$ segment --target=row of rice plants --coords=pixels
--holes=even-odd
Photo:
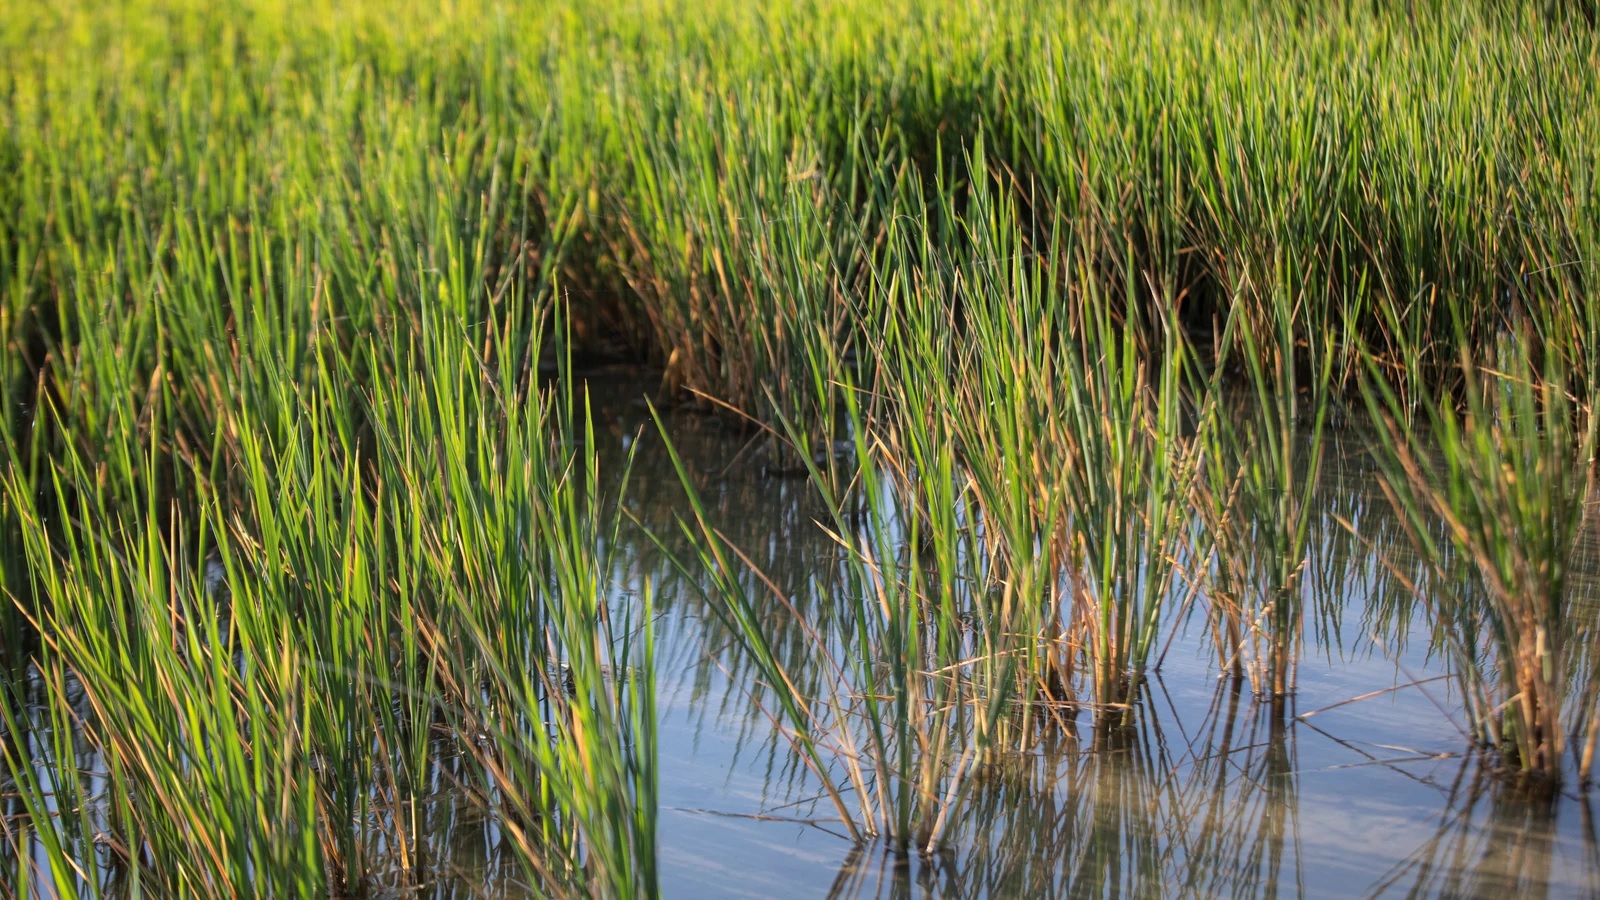
[[[844,794],[902,795],[921,812],[895,820],[864,808],[859,820],[931,851],[974,770],[1039,739],[1029,720],[1073,724],[1078,709],[1092,709],[1096,725],[1114,730],[1134,722],[1141,681],[1184,608],[1202,598],[1226,673],[1248,680],[1281,722],[1300,653],[1306,599],[1340,586],[1311,569],[1310,531],[1344,352],[1330,335],[1313,348],[1297,346],[1297,328],[1318,289],[1282,272],[1262,304],[1236,306],[1204,361],[1181,326],[1173,299],[1128,302],[1140,277],[1130,256],[1121,292],[1102,288],[1102,249],[1029,244],[1009,228],[1008,198],[995,194],[980,142],[964,177],[935,182],[935,204],[887,227],[862,307],[877,327],[861,343],[874,367],[860,376],[830,353],[829,331],[818,332],[814,379],[842,396],[856,462],[852,487],[866,511],[863,525],[821,461],[807,464],[855,576],[835,587],[859,621],[860,647],[823,647],[838,678],[825,699],[832,753],[849,762],[834,797],[847,821]],[[1564,602],[1560,575],[1581,512],[1588,411],[1544,395],[1548,378],[1523,378],[1469,397],[1518,397],[1516,409],[1470,415],[1501,423],[1477,467],[1457,468],[1453,489],[1414,467],[1423,447],[1454,442],[1452,394],[1409,395],[1437,419],[1429,430],[1408,427],[1371,446],[1393,502],[1436,571],[1430,587],[1452,584],[1445,570],[1475,557],[1491,595],[1546,598],[1521,643],[1482,648],[1478,634],[1520,630],[1510,601],[1481,607],[1467,594],[1423,597],[1457,651],[1474,736],[1500,747],[1532,734],[1593,736],[1590,679],[1563,720],[1558,699],[1531,701],[1549,720],[1534,727],[1505,717],[1507,702],[1573,691],[1556,668],[1574,634],[1558,614]],[[1367,354],[1363,386],[1376,411],[1410,424],[1417,412],[1401,404],[1398,384],[1425,385],[1423,363]],[[1465,512],[1471,522],[1497,522],[1476,541],[1459,533],[1452,549],[1429,542],[1427,523],[1450,519],[1471,492],[1540,498],[1520,519],[1495,506]],[[823,725],[793,677],[768,666],[794,735],[815,735]],[[742,589],[736,631],[759,654],[774,627]],[[1559,777],[1560,738],[1549,748],[1526,747],[1508,757],[1516,767]],[[692,524],[724,572],[738,559],[700,513]],[[1542,548],[1539,561],[1488,566],[1512,545]],[[829,778],[828,746],[800,740],[817,775]],[[1225,408],[1234,369],[1244,372],[1243,414]],[[1339,319],[1349,328],[1366,307],[1353,287]],[[821,459],[798,428],[790,430],[802,460]],[[1418,347],[1396,322],[1388,346]],[[1473,338],[1462,328],[1454,342],[1467,353]],[[884,741],[885,708],[898,712]],[[1528,429],[1515,444],[1509,423]],[[1303,375],[1296,358],[1315,361]]]
[[[647,7],[637,19],[563,32],[565,68],[549,100],[560,109],[598,109],[580,130],[603,180],[591,197],[599,218],[580,240],[622,273],[623,316],[641,317],[671,386],[708,393],[772,424],[768,394],[792,398],[802,377],[806,321],[828,318],[838,330],[860,294],[887,216],[941,213],[914,203],[985,134],[995,172],[1018,195],[1009,225],[1021,232],[1041,222],[1097,249],[1089,268],[1116,291],[1128,264],[1141,274],[1134,291],[1180,302],[1186,327],[1204,326],[1242,304],[1265,322],[1281,279],[1322,288],[1294,318],[1294,367],[1308,372],[1329,353],[1345,388],[1364,334],[1385,353],[1375,299],[1401,307],[1430,285],[1470,301],[1474,336],[1490,334],[1505,291],[1572,308],[1592,276],[1594,134],[1594,40],[1589,32],[1463,12],[1402,26],[1391,12],[1364,10],[1345,21],[1259,16],[1247,5],[1136,4],[1104,16],[1021,3],[982,12],[939,7],[919,15],[896,4],[866,9],[839,2],[827,17],[797,6],[745,13],[724,9],[679,22],[677,6]],[[1422,303],[1407,308],[1413,325],[1444,344],[1453,338],[1446,322]],[[901,170],[918,190],[875,199],[873,185]],[[801,279],[770,269],[793,259],[810,265]],[[1446,72],[1435,85],[1412,78],[1415,71]],[[1426,378],[1450,377],[1434,360]]]
[[[41,721],[7,712],[8,768],[27,816],[7,826],[19,886],[46,879],[67,896],[113,889],[221,895],[360,891],[429,878],[444,861],[430,858],[424,823],[435,805],[463,798],[496,821],[530,882],[549,892],[652,893],[654,880],[654,752],[649,606],[612,608],[603,491],[579,412],[531,378],[527,353],[493,364],[474,349],[473,335],[445,301],[415,321],[375,332],[364,349],[316,349],[311,379],[265,407],[225,408],[217,424],[241,488],[215,490],[173,446],[173,391],[130,387],[111,366],[76,388],[124,398],[110,460],[96,461],[69,445],[36,480],[13,468],[4,494],[25,510],[39,488],[50,493],[56,520],[24,512],[20,527],[31,591],[15,599],[37,617],[40,696],[15,695],[20,708],[43,709]],[[232,358],[245,371],[260,365],[254,342],[272,299],[241,297],[257,314],[239,323]],[[167,481],[193,480],[194,500],[174,496]],[[515,327],[510,319],[486,335],[503,348]],[[82,770],[79,740],[99,757],[98,769]],[[437,782],[449,770],[462,782],[440,795]],[[182,358],[160,345],[157,364]],[[430,284],[448,302],[448,278]],[[217,334],[198,338],[220,354]]]
[[[1505,291],[1574,308],[1593,278],[1596,50],[1592,32],[1540,19],[1462,9],[1421,19],[1379,6],[1332,18],[1265,14],[1253,4],[1138,3],[1103,14],[1018,1],[985,8],[847,2],[696,9],[668,0],[622,9],[508,8],[469,2],[436,17],[378,7],[297,15],[267,1],[221,8],[162,0],[118,18],[76,6],[9,17],[5,156],[20,163],[3,183],[14,208],[4,245],[14,297],[9,340],[34,352],[29,370],[10,373],[8,389],[24,393],[53,333],[49,306],[28,302],[56,278],[88,218],[113,223],[115,209],[179,204],[208,218],[268,215],[286,192],[309,204],[343,181],[360,246],[418,236],[369,232],[373,211],[405,196],[423,167],[458,168],[476,143],[539,157],[501,187],[538,202],[539,223],[573,233],[563,267],[579,304],[577,340],[618,337],[664,364],[666,387],[704,392],[772,423],[766,392],[797,397],[809,321],[841,323],[867,272],[878,217],[912,212],[867,202],[873,180],[899,167],[926,188],[984,132],[995,167],[1022,193],[1012,222],[1108,236],[1092,266],[1113,287],[1128,263],[1150,281],[1133,287],[1182,301],[1187,326],[1241,304],[1268,307],[1279,276],[1327,286],[1296,320],[1297,347],[1309,348],[1350,297],[1405,304],[1430,284],[1472,301],[1469,330],[1488,335]],[[1422,303],[1407,310],[1415,326],[1448,343],[1450,329]],[[1355,317],[1358,332],[1381,338],[1387,325],[1371,313]],[[1356,344],[1340,339],[1332,347],[1347,372]],[[68,183],[90,188],[74,199],[59,192]]]
[[[495,827],[520,885],[555,894],[654,893],[654,714],[648,603],[616,604],[604,548],[617,520],[600,512],[606,491],[570,380],[551,388],[538,377],[562,245],[572,209],[531,190],[541,157],[499,133],[493,32],[462,56],[422,50],[438,33],[421,18],[303,20],[262,4],[248,36],[225,14],[154,4],[136,27],[70,8],[65,20],[86,28],[78,44],[38,9],[5,19],[10,60],[35,59],[30,29],[54,38],[52,66],[7,68],[7,147],[20,147],[22,167],[7,172],[5,339],[8,401],[4,490],[6,615],[28,620],[40,647],[7,663],[27,676],[6,680],[5,768],[22,813],[6,820],[5,864],[20,892],[299,895],[417,885],[451,869],[428,825],[445,807],[475,810]],[[355,36],[399,39],[395,57],[340,42]],[[372,66],[339,71],[340,57]]]

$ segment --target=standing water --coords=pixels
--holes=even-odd
[[[621,532],[611,578],[614,601],[626,606],[648,586],[655,598],[660,878],[663,895],[680,897],[867,896],[1592,896],[1600,893],[1600,858],[1589,793],[1573,786],[1538,798],[1508,785],[1468,752],[1460,700],[1426,618],[1397,579],[1409,554],[1358,442],[1337,443],[1326,465],[1305,590],[1307,616],[1297,692],[1281,706],[1256,701],[1248,687],[1220,676],[1202,615],[1174,610],[1160,668],[1150,676],[1134,727],[1100,731],[1081,713],[1045,730],[1028,752],[1003,756],[982,767],[954,811],[941,850],[926,854],[886,839],[852,842],[814,772],[801,763],[775,722],[774,701],[705,586],[672,565],[670,556],[688,554],[676,517],[687,515],[685,494],[630,372],[593,375],[589,382],[603,471],[620,472],[626,452],[636,453],[623,502],[632,524]],[[668,431],[717,525],[761,576],[789,600],[771,605],[764,628],[789,670],[821,684],[826,670],[802,621],[835,647],[850,623],[832,587],[841,547],[818,523],[827,516],[805,479],[775,477],[758,442],[710,416],[681,412],[668,417]],[[515,896],[525,892],[501,827],[455,788],[466,779],[442,753],[423,805],[433,877],[402,892],[410,896]],[[1583,623],[1593,620],[1597,549],[1586,533],[1570,584]],[[53,752],[46,711],[37,703],[27,711],[36,730],[21,737],[40,761]],[[77,766],[91,774],[105,767],[93,748],[79,741]],[[126,889],[108,858],[103,888]],[[379,869],[367,881],[376,894],[390,881]],[[220,570],[205,571],[207,587],[219,588]]]
[[[798,763],[755,698],[763,696],[735,641],[694,586],[677,585],[643,540],[618,584],[658,583],[662,891],[669,896],[1442,896],[1591,896],[1600,891],[1600,848],[1593,831],[1591,795],[1574,787],[1542,800],[1507,786],[1468,752],[1455,683],[1425,617],[1392,574],[1410,555],[1357,439],[1338,444],[1327,464],[1307,586],[1306,642],[1297,691],[1281,719],[1237,684],[1222,678],[1201,616],[1172,619],[1170,644],[1130,734],[1108,738],[1082,717],[1077,733],[1054,733],[1035,751],[987,771],[957,811],[946,850],[934,855],[900,851],[889,842],[856,846],[846,837],[814,776]],[[687,413],[671,419],[671,434],[722,528],[809,622],[824,627],[840,617],[825,574],[840,548],[815,521],[827,516],[803,481],[769,478],[745,438]],[[676,474],[659,456],[647,414],[619,391],[605,407],[619,436],[644,435],[628,502],[640,521],[670,541],[684,502]],[[1595,546],[1580,545],[1571,589],[1586,621],[1594,616]],[[775,644],[815,671],[821,664],[792,620]],[[774,604],[772,624],[793,618]]]

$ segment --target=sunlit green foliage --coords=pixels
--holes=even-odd
[[[1292,690],[1313,466],[1296,469],[1294,430],[1309,424],[1313,445],[1359,369],[1395,426],[1380,445],[1399,507],[1491,524],[1451,539],[1487,584],[1541,584],[1560,629],[1560,555],[1576,505],[1534,517],[1504,473],[1575,495],[1579,469],[1540,467],[1596,439],[1589,401],[1600,383],[1599,44],[1581,6],[1550,17],[1531,4],[1352,4],[1332,13],[1243,2],[1078,4],[815,0],[773,4],[402,2],[136,0],[122,4],[0,2],[0,658],[14,702],[32,670],[45,710],[6,705],[6,752],[41,852],[62,889],[292,895],[417,877],[415,786],[447,756],[465,794],[500,818],[542,890],[649,894],[654,884],[649,602],[617,603],[605,579],[611,519],[574,385],[540,379],[576,353],[622,350],[662,366],[661,400],[726,403],[779,436],[823,493],[857,618],[856,645],[838,648],[840,747],[852,755],[859,824],[920,840],[937,838],[971,763],[1045,719],[1129,725],[1164,611],[1207,596],[1223,644],[1266,696]],[[1514,743],[1521,766],[1555,757],[1548,705],[1491,730],[1487,693],[1471,710],[1480,738]],[[1479,371],[1508,320],[1529,378],[1493,381]],[[71,765],[75,730],[107,759],[106,787],[94,798]],[[1256,417],[1234,431],[1218,387],[1243,374]],[[1457,467],[1403,479],[1421,441],[1440,441]],[[785,713],[817,770],[816,715],[795,695]],[[712,572],[738,562],[694,516]],[[1478,435],[1509,434],[1529,469],[1494,468],[1505,448]],[[1490,598],[1485,628],[1522,614]],[[1522,560],[1503,541],[1543,549]]]

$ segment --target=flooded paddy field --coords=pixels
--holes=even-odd
[[[1426,618],[1390,575],[1411,556],[1376,488],[1363,444],[1335,439],[1339,454],[1324,473],[1309,565],[1330,573],[1307,592],[1311,616],[1296,694],[1279,707],[1221,676],[1198,617],[1172,616],[1160,666],[1149,681],[1137,725],[1121,734],[1099,732],[1086,712],[978,776],[943,846],[929,854],[883,839],[854,843],[823,800],[819,778],[798,765],[764,708],[763,689],[705,591],[666,562],[685,495],[645,406],[651,380],[625,367],[588,375],[602,471],[621,472],[632,447],[631,475],[622,501],[634,522],[619,531],[606,586],[620,608],[654,586],[660,891],[666,896],[1496,896],[1584,896],[1600,890],[1593,798],[1585,789],[1530,794],[1488,771],[1463,740],[1460,696]],[[790,606],[772,605],[774,643],[790,648],[797,672],[820,666],[789,616],[838,625],[840,604],[828,571],[840,547],[818,524],[817,498],[804,479],[772,475],[759,439],[702,412],[672,415],[666,428],[729,536],[789,596]],[[428,792],[415,800],[431,872],[418,883],[379,865],[367,887],[384,896],[520,896],[531,889],[503,831],[460,786],[472,778],[465,754],[453,749],[436,756]],[[1586,532],[1578,546],[1571,598],[1586,623],[1596,610],[1596,539]],[[29,752],[47,758],[55,745],[38,684],[26,691]],[[106,761],[79,735],[74,765],[103,785]],[[35,852],[30,863],[48,868],[48,856]]]
[[[1600,728],[1596,479],[1600,474],[1600,44],[1592,4],[1274,4],[1259,0],[634,2],[179,0],[0,3],[0,897],[1589,895],[1600,891],[1591,811]]]

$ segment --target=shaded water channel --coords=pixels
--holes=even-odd
[[[761,704],[765,691],[701,586],[678,573],[645,530],[672,552],[685,552],[674,518],[685,512],[683,490],[642,403],[640,374],[620,370],[590,376],[603,471],[620,471],[626,450],[639,443],[624,503],[641,527],[625,530],[612,575],[618,603],[650,585],[656,599],[661,885],[664,895],[681,897],[1260,896],[1600,896],[1600,853],[1593,795],[1573,787],[1546,801],[1507,788],[1467,754],[1459,699],[1425,617],[1394,577],[1409,555],[1358,441],[1337,439],[1328,457],[1306,586],[1306,633],[1297,691],[1283,717],[1219,676],[1203,616],[1172,613],[1170,640],[1132,730],[1113,739],[1087,725],[1046,735],[1038,749],[987,768],[955,814],[946,851],[929,857],[897,852],[885,842],[857,847],[846,836],[814,775],[798,762]],[[718,525],[792,604],[770,609],[774,649],[794,671],[821,677],[815,646],[797,626],[801,617],[839,646],[850,623],[832,589],[840,548],[815,522],[826,514],[804,480],[772,476],[758,443],[704,414],[680,413],[670,417],[671,433]],[[453,794],[447,760],[437,774],[426,820],[441,878],[396,896],[517,896],[525,893],[494,824]],[[1578,549],[1570,589],[1586,626],[1593,618],[1600,579],[1600,545],[1589,527]],[[86,747],[76,764],[92,773],[101,764]]]

